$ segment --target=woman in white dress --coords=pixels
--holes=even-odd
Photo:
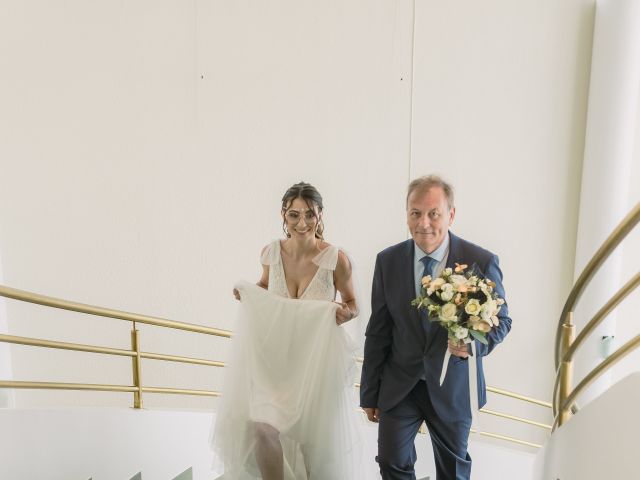
[[[323,239],[323,198],[312,185],[301,182],[288,189],[282,200],[283,230],[287,239],[273,241],[262,250],[262,275],[257,285],[269,293],[247,284],[234,287],[234,294],[244,308],[234,340],[234,355],[226,382],[212,444],[225,465],[225,479],[300,480],[353,480],[359,440],[355,423],[356,409],[353,401],[354,345],[340,326],[357,316],[358,310],[352,277],[352,265],[345,253]],[[335,302],[338,291],[341,302]]]

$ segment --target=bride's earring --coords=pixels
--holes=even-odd
[[[287,238],[291,238],[291,234],[288,231],[288,227],[287,229],[286,223],[283,222],[283,231],[284,233]]]

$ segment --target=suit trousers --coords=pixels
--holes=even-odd
[[[387,411],[381,411],[379,415],[378,438],[378,455],[375,460],[379,463],[382,480],[416,480],[414,465],[417,459],[414,442],[423,420],[426,424],[432,441],[436,470],[436,480],[470,480],[471,458],[466,450],[471,423],[471,419],[454,422],[441,420],[435,412],[429,397],[425,381],[420,380],[413,389],[399,404]]]

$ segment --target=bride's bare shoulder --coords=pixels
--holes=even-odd
[[[339,275],[344,275],[348,277],[350,276],[352,268],[351,263],[346,253],[342,250],[338,250],[338,253],[336,267],[336,273]]]
[[[334,246],[328,242],[324,240],[321,240],[318,245],[318,248],[322,251],[323,251],[328,248]]]

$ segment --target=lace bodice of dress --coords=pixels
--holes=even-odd
[[[336,291],[333,279],[333,273],[336,267],[338,258],[338,248],[334,246],[329,246],[323,250],[311,261],[318,266],[318,271],[300,297],[300,299],[315,300],[324,300],[333,301],[336,295]],[[276,240],[268,245],[261,257],[261,264],[269,266],[269,283],[268,290],[283,297],[290,298],[289,292],[287,287],[281,253],[280,240]]]

